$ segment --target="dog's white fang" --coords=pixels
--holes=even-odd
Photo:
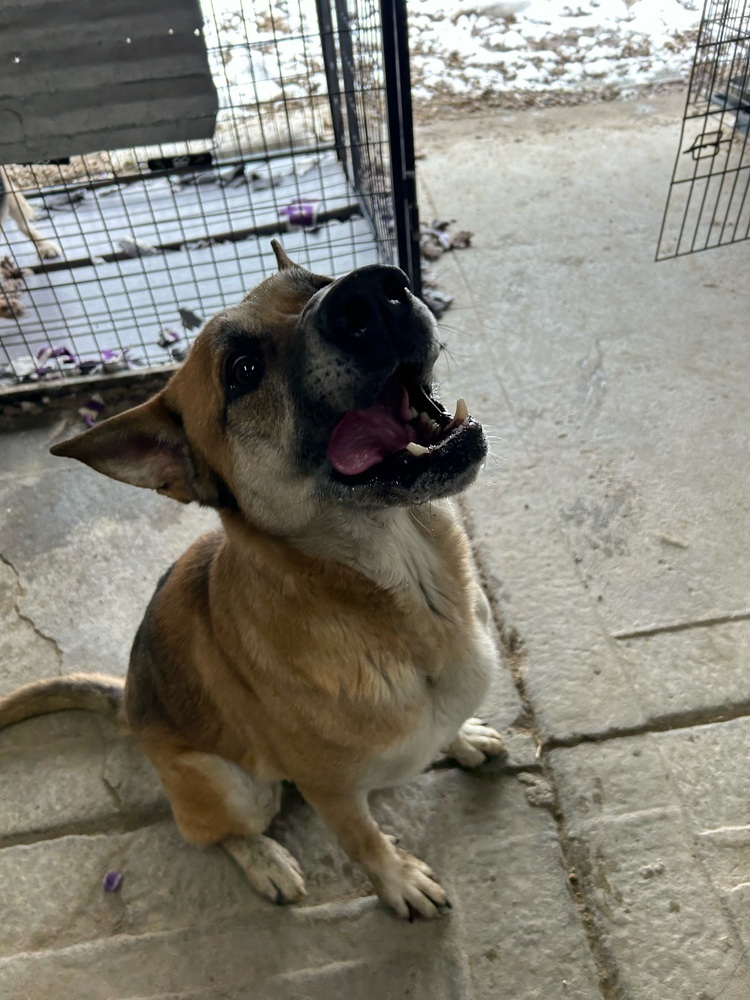
[[[429,448],[423,446],[415,442],[409,442],[406,446],[406,450],[408,451],[413,455],[418,456],[426,454],[429,452]]]
[[[462,423],[470,415],[466,404],[464,398],[460,398],[457,400],[454,418],[454,422]]]

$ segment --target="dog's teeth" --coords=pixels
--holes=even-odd
[[[428,414],[423,411],[420,413],[418,418],[420,426],[429,439],[439,436],[441,429],[437,422],[432,419]]]
[[[466,404],[464,398],[459,398],[457,401],[454,417],[454,421],[461,423],[470,415]]]
[[[406,447],[406,450],[410,452],[412,455],[419,456],[429,453],[429,448],[423,446],[415,442],[409,442]]]

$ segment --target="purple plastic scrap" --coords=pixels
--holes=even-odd
[[[100,394],[95,394],[80,408],[78,412],[88,427],[92,427],[104,409],[104,400]]]
[[[78,360],[75,354],[65,346],[58,346],[48,345],[38,350],[36,357],[37,365],[34,370],[38,376],[43,376],[52,372],[61,370],[62,366],[68,366],[72,368],[78,364]],[[57,359],[59,363],[55,366],[47,363],[52,359]]]
[[[104,892],[111,893],[117,892],[121,887],[123,876],[121,871],[109,871],[105,876],[103,882],[103,888]]]
[[[316,225],[318,210],[317,206],[311,203],[298,201],[292,203],[281,209],[279,214],[286,217],[287,228],[291,230],[297,228],[311,227]]]
[[[163,348],[167,348],[181,341],[182,335],[172,327],[166,326],[162,328],[158,341],[159,346]]]

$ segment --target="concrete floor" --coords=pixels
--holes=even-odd
[[[75,712],[36,720],[0,733],[0,996],[46,1000],[402,998],[421,1000],[746,1000],[750,992],[750,548],[749,354],[746,305],[747,245],[658,264],[652,262],[679,131],[682,94],[623,103],[436,122],[418,133],[423,216],[451,217],[477,235],[472,249],[445,256],[434,269],[457,302],[445,318],[446,397],[463,396],[491,433],[493,455],[469,499],[474,536],[501,624],[507,659],[485,712],[510,737],[510,762],[478,774],[439,769],[379,798],[377,813],[440,872],[455,903],[450,917],[431,925],[402,926],[381,909],[321,824],[301,802],[292,802],[275,832],[301,859],[311,892],[306,906],[279,910],[257,900],[225,854],[182,845],[150,768],[108,725]],[[0,435],[0,689],[38,677],[83,668],[124,671],[131,638],[156,578],[212,516],[130,489],[46,455],[46,446],[75,421]],[[110,869],[124,872],[121,891],[105,895],[101,879]]]

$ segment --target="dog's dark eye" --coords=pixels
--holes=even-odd
[[[247,391],[257,388],[263,377],[265,370],[263,359],[257,355],[242,355],[229,360],[228,369],[228,384],[230,390],[239,391]]]

